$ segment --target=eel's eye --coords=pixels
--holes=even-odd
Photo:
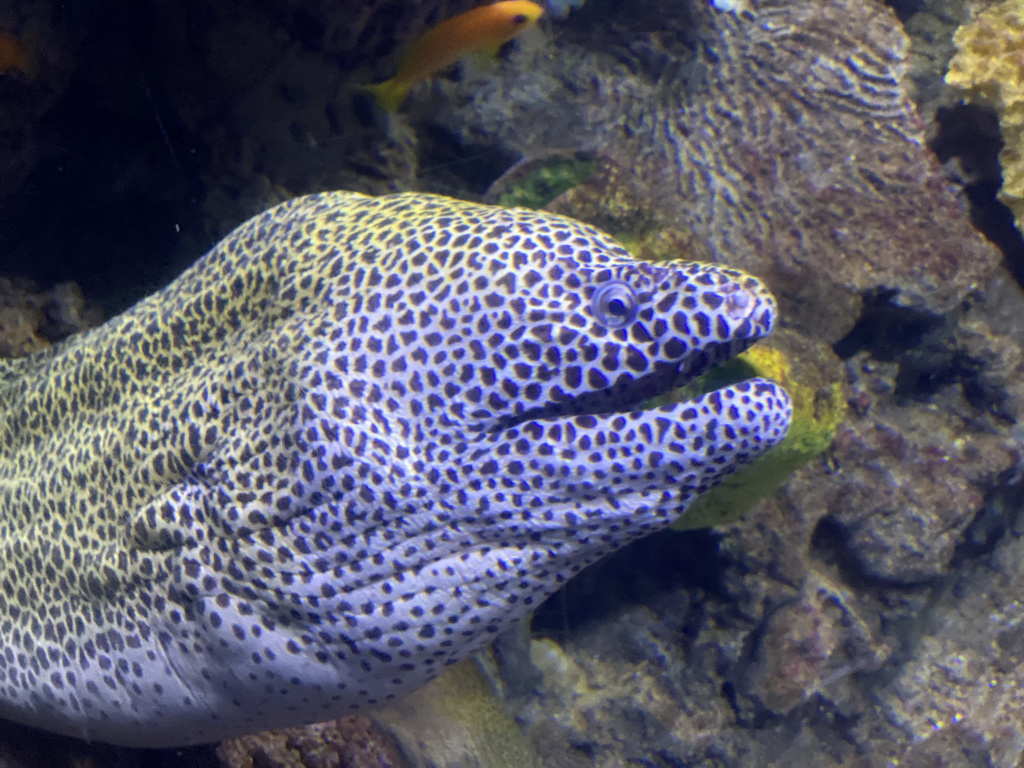
[[[726,314],[732,319],[743,319],[749,316],[756,305],[756,299],[751,293],[736,283],[725,286],[722,292],[725,299]]]
[[[529,20],[525,14],[515,14],[512,19],[513,25],[518,26],[525,24]]]
[[[614,329],[619,329],[628,325],[635,319],[638,309],[638,302],[636,294],[631,287],[621,281],[609,281],[597,287],[592,298],[592,309],[596,318],[607,327]]]

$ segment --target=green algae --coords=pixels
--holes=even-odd
[[[558,196],[579,184],[593,173],[597,162],[593,159],[576,156],[563,156],[551,158],[529,169],[503,192],[497,198],[497,204],[506,207],[522,207],[534,209],[541,209]]]

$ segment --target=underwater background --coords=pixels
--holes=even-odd
[[[449,766],[575,768],[626,766],[1024,766],[1024,477],[1021,472],[1024,345],[1024,2],[940,0],[600,0],[548,4],[546,16],[492,57],[471,57],[416,84],[398,110],[383,111],[364,87],[392,76],[405,48],[430,27],[475,6],[461,0],[255,0],[219,3],[5,0],[0,18],[0,356],[22,356],[102,321],[165,284],[242,220],[292,196],[333,188],[379,194],[415,189],[499,204],[541,207],[597,225],[646,259],[682,258],[727,263],[762,277],[779,300],[783,330],[767,352],[745,362],[799,390],[797,445],[782,464],[749,473],[673,529],[637,542],[585,571],[539,610],[530,624],[389,710],[187,750],[146,751],[90,745],[0,722],[0,766]]]

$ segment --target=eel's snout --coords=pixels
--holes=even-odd
[[[770,334],[774,328],[778,312],[774,297],[765,285],[758,278],[736,270],[719,268],[717,274],[722,283],[712,288],[702,299],[712,308],[720,325],[718,336],[744,341],[750,343]]]
[[[792,403],[787,391],[778,383],[766,378],[754,378],[732,384],[710,392],[698,401],[708,398],[713,405],[710,412],[716,415],[724,426],[723,438],[731,453],[737,456],[737,464],[746,463],[783,440],[788,432],[792,416]],[[733,435],[745,435],[752,441],[741,448],[728,444]]]
[[[739,270],[701,263],[679,263],[675,264],[641,267],[650,283],[651,289],[631,331],[628,341],[651,365],[638,379],[649,373],[657,382],[653,387],[663,392],[681,386],[710,369],[733,358],[754,343],[772,332],[777,318],[777,306],[772,294],[760,280]]]
[[[792,404],[789,396],[780,384],[767,379],[754,378],[723,387],[680,405],[685,406],[688,414],[698,413],[697,421],[684,427],[690,438],[690,473],[698,479],[692,490],[694,494],[699,494],[716,485],[734,471],[755,461],[781,442],[787,436],[792,416]],[[705,453],[701,456],[702,445]]]

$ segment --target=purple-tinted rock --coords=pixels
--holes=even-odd
[[[366,716],[354,715],[328,722],[302,727],[277,729],[225,741],[218,746],[217,755],[223,768],[409,768],[389,737]]]

